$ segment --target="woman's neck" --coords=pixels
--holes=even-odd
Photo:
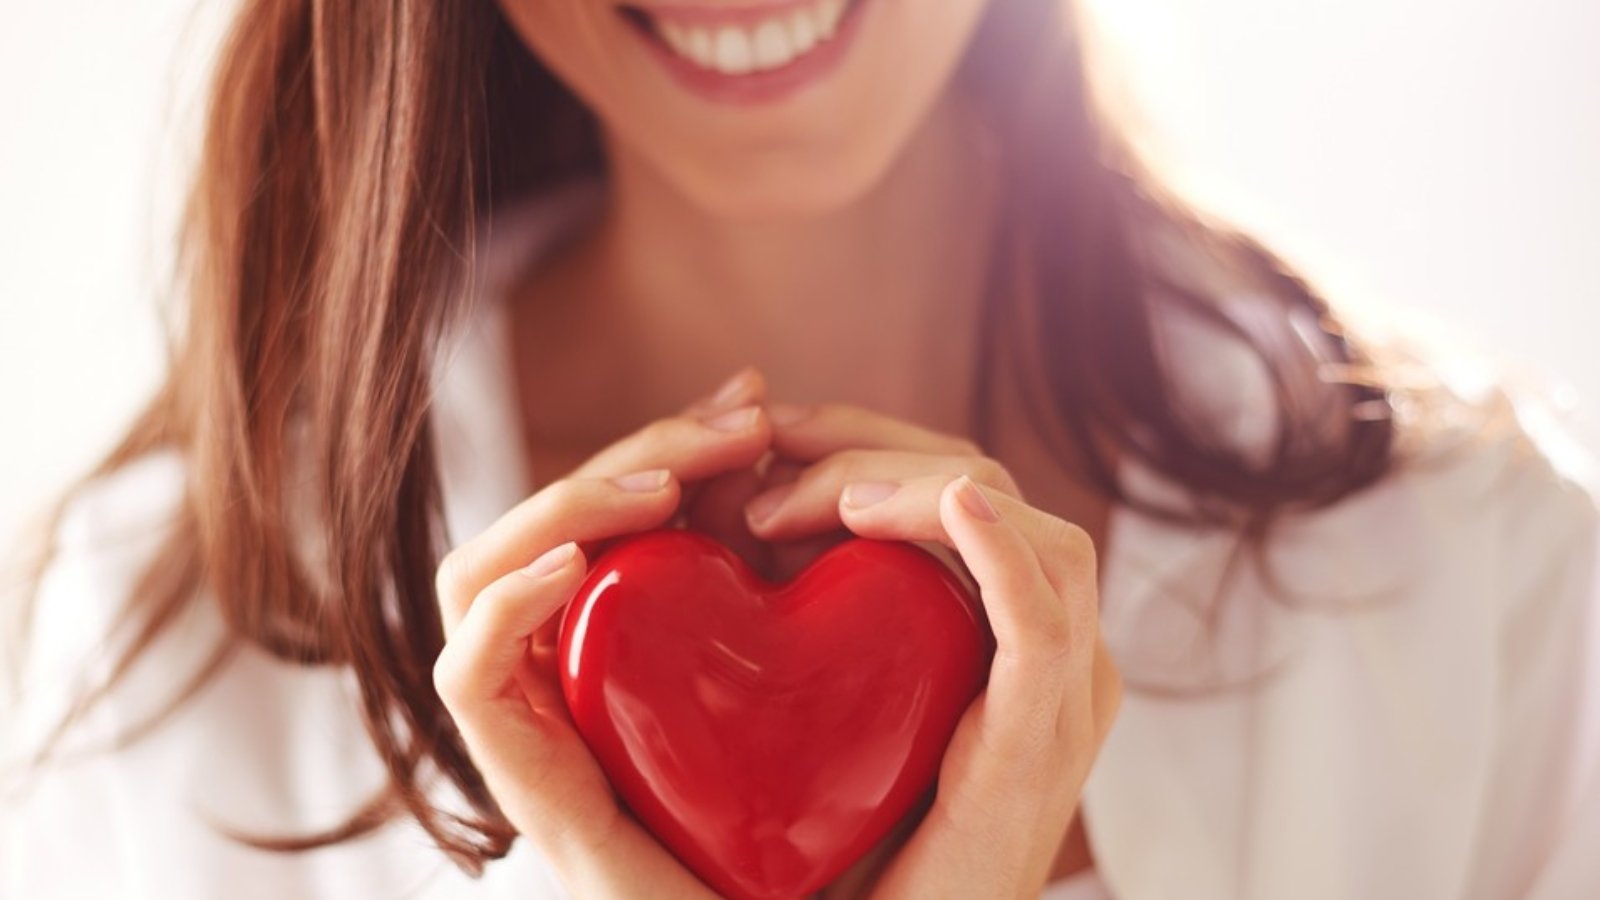
[[[594,232],[540,276],[541,285],[523,295],[532,306],[556,302],[553,320],[535,311],[547,334],[566,332],[572,345],[615,354],[609,364],[628,370],[640,416],[664,413],[743,365],[754,363],[766,373],[774,398],[796,401],[839,401],[866,404],[951,430],[965,428],[965,403],[972,380],[977,312],[990,250],[998,170],[971,113],[953,98],[939,106],[879,183],[846,208],[803,220],[732,221],[709,214],[688,201],[649,164],[622,147],[612,147],[608,209]]]

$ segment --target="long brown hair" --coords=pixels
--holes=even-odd
[[[105,681],[83,695],[55,733],[59,737],[118,680],[186,606],[204,596],[221,610],[232,636],[166,708],[182,703],[246,641],[293,662],[347,665],[358,675],[366,727],[389,772],[389,788],[332,832],[264,843],[285,849],[320,846],[371,831],[398,815],[413,815],[446,852],[470,871],[505,853],[514,838],[434,692],[429,670],[443,643],[432,581],[442,542],[439,480],[428,414],[434,347],[469,293],[475,224],[511,199],[602,165],[591,115],[523,46],[491,3],[420,0],[339,4],[299,0],[245,0],[221,55],[182,241],[184,315],[165,386],[89,481],[159,450],[177,450],[188,477],[176,527],[127,599],[120,621],[129,639]],[[1376,481],[1391,467],[1393,430],[1381,384],[1315,380],[1331,364],[1353,370],[1368,363],[1312,289],[1255,241],[1202,219],[1159,189],[1095,106],[1077,33],[1059,0],[994,0],[959,77],[984,97],[1009,175],[998,256],[1027,262],[996,291],[1028,290],[1041,301],[1032,337],[1045,364],[1050,413],[1066,425],[1071,455],[1106,495],[1168,517],[1253,529],[1283,510],[1325,505]],[[1274,384],[1279,430],[1265,462],[1220,439],[1177,401],[1154,324],[1167,306],[1180,305],[1254,348]],[[1319,339],[1286,341],[1236,321],[1215,295],[1159,263],[1141,239],[1157,223],[1245,277],[1286,335],[1308,320]],[[1198,502],[1179,511],[1124,493],[1098,438],[1186,488]],[[470,816],[434,808],[420,782],[433,769],[469,803]],[[991,296],[985,329],[1012,307]],[[1296,387],[1310,378],[1319,386],[1310,405]],[[159,714],[125,737],[131,741],[160,723]]]

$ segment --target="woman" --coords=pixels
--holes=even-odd
[[[707,889],[622,810],[561,706],[550,658],[556,617],[603,540],[665,524],[706,529],[772,573],[788,574],[847,533],[943,545],[976,586],[998,643],[986,690],[961,719],[927,807],[824,889],[826,896],[1306,898],[1591,896],[1597,882],[1596,731],[1592,500],[1505,393],[1450,378],[1398,342],[1353,336],[1316,295],[1257,244],[1186,211],[1140,171],[1091,102],[1074,21],[1056,0],[701,0],[325,3],[246,0],[221,58],[185,241],[187,311],[167,384],[115,453],[66,501],[34,598],[21,733],[47,752],[23,779],[6,821],[4,883],[17,896],[708,896]]]

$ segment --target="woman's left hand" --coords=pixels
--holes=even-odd
[[[1097,572],[1093,542],[1082,528],[1026,504],[1007,470],[970,442],[851,406],[777,407],[770,409],[776,453],[807,464],[795,481],[760,494],[746,505],[750,529],[760,539],[785,540],[844,527],[862,537],[939,543],[956,552],[976,583],[997,643],[987,686],[962,717],[943,758],[933,805],[876,882],[873,897],[1038,897],[1077,808],[1081,789],[1120,704],[1121,681],[1099,634]]]

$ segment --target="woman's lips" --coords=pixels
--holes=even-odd
[[[769,102],[820,79],[839,62],[869,0],[791,0],[752,6],[674,5],[626,6],[621,9],[655,54],[681,84],[712,100],[748,103]]]

